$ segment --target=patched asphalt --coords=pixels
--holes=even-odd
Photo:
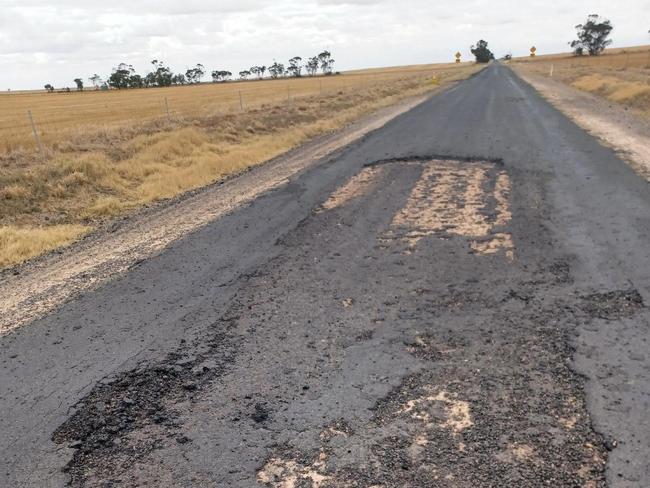
[[[123,276],[62,306],[59,310],[0,339],[1,393],[0,486],[18,486],[429,487],[647,486],[649,482],[650,422],[647,413],[650,384],[650,358],[646,354],[650,317],[645,304],[650,298],[650,187],[619,158],[560,114],[502,65],[494,64],[478,75],[433,98],[242,208],[180,241]]]

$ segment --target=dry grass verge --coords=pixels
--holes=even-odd
[[[0,155],[0,266],[12,265],[67,243],[93,228],[96,223],[144,204],[171,197],[192,189],[207,185],[224,177],[268,160],[318,135],[338,128],[365,114],[410,96],[425,93],[436,86],[466,77],[480,68],[471,65],[437,70],[437,83],[432,83],[431,72],[426,76],[417,72],[390,79],[386,83],[340,90],[322,96],[313,95],[238,112],[207,113],[190,116],[145,121],[127,126],[75,135],[48,148],[49,157],[46,163],[35,157],[33,150],[14,150]]]
[[[80,236],[87,232],[87,227],[80,225],[56,225],[43,228],[28,228],[0,227],[0,267],[4,267],[19,261],[25,260],[35,255],[44,253],[52,250],[58,247],[67,245],[74,241]]]

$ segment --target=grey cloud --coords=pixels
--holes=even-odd
[[[11,68],[0,70],[0,89],[11,87],[41,87],[45,80],[58,85],[69,84],[72,78],[97,73],[105,75],[119,62],[127,61],[143,72],[149,68],[149,60],[155,57],[164,59],[175,70],[201,62],[211,69],[222,68],[235,72],[249,65],[287,59],[294,55],[309,56],[326,47],[334,51],[338,69],[447,61],[458,49],[469,59],[469,46],[482,37],[488,40],[498,55],[509,51],[523,55],[533,43],[543,52],[565,50],[574,32],[574,26],[594,11],[610,17],[615,25],[614,38],[616,42],[647,43],[647,30],[642,13],[648,9],[648,0],[628,0],[625,10],[614,6],[610,0],[575,0],[569,4],[563,1],[531,0],[515,3],[509,0],[432,1],[428,0],[223,0],[216,1],[198,0],[111,0],[107,2],[59,0],[55,4],[41,0],[5,0],[0,25],[0,63]]]

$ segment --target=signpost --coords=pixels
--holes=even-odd
[[[536,55],[537,48],[534,46],[530,48],[530,57],[535,57]]]
[[[457,52],[455,55],[455,61],[457,64],[461,63],[461,59],[462,55],[460,52]]]

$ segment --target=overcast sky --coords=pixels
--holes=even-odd
[[[538,46],[539,53],[564,51],[574,34],[574,25],[584,20],[589,13],[598,13],[612,20],[614,47],[649,43],[650,0],[581,0],[563,1],[541,0],[264,0],[83,0],[0,0],[0,89],[39,88],[48,82],[56,86],[74,86],[73,78],[87,78],[95,72],[104,78],[119,62],[127,62],[145,74],[152,58],[162,59],[175,70],[182,71],[200,62],[209,70],[224,69],[235,73],[254,64],[271,64],[274,58],[282,62],[296,55],[307,57],[327,48],[333,52],[337,70],[395,65],[450,61],[458,49],[470,60],[469,46],[484,37],[497,56],[510,52],[516,55],[526,54],[532,45]]]

